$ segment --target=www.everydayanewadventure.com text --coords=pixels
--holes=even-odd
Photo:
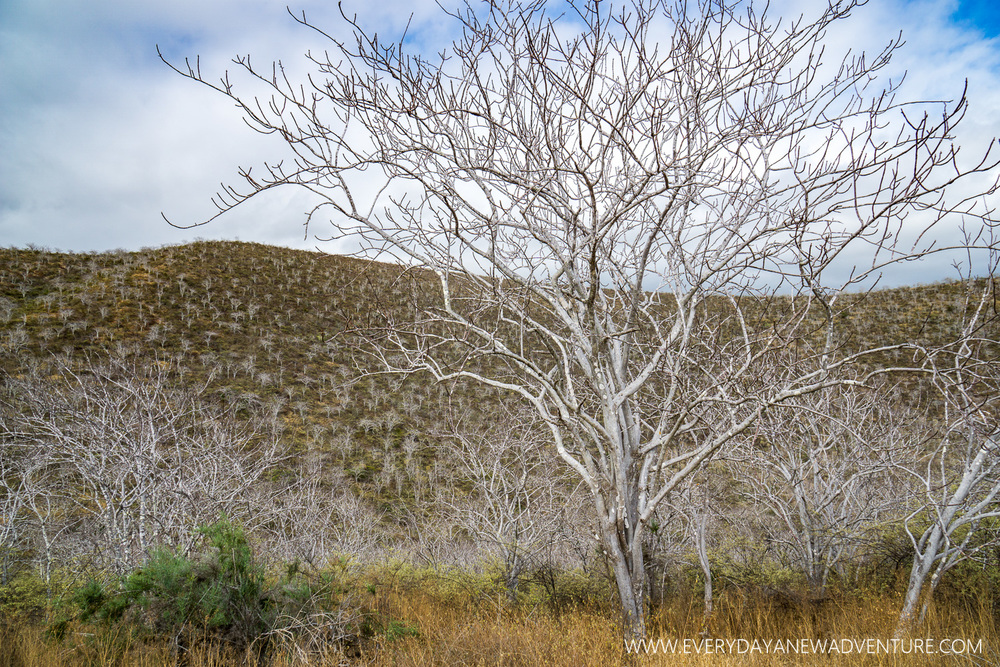
[[[928,638],[885,639],[869,638],[813,639],[808,638],[792,639],[725,639],[721,638],[683,639],[658,639],[626,640],[625,647],[628,654],[743,654],[796,654],[855,655],[902,654],[979,655],[983,653],[983,643],[982,639],[946,638],[940,639]]]

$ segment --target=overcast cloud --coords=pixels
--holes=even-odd
[[[161,211],[180,224],[200,221],[215,212],[210,200],[221,182],[236,184],[236,166],[257,164],[276,155],[274,142],[247,129],[230,102],[169,70],[157,57],[156,44],[176,64],[199,55],[203,72],[221,75],[234,55],[250,53],[261,64],[280,59],[294,70],[305,71],[304,51],[324,47],[320,37],[290,19],[285,4],[334,32],[344,28],[333,0],[145,0],[0,0],[0,246],[35,245],[74,251],[140,248],[207,238],[239,239],[302,248],[316,248],[316,240],[302,237],[307,201],[292,191],[279,192],[197,229],[180,231],[164,223]],[[894,60],[892,75],[908,71],[904,95],[909,98],[955,99],[968,78],[971,107],[962,139],[970,153],[981,153],[1000,131],[1000,14],[993,0],[873,0],[830,36],[831,48],[877,51],[901,31],[907,43]],[[436,50],[444,43],[447,27],[435,3],[427,0],[344,1],[345,10],[378,33],[397,36],[411,14],[414,42]],[[814,2],[786,0],[772,5],[777,13],[796,14]],[[324,243],[322,249],[336,253],[339,247]],[[938,277],[922,272],[922,282]]]

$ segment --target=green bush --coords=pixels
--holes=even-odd
[[[198,639],[217,641],[240,651],[255,644],[263,651],[273,617],[274,602],[265,594],[263,569],[255,562],[250,545],[242,529],[224,518],[198,531],[205,536],[207,544],[191,557],[167,550],[155,551],[146,565],[109,586],[95,580],[88,582],[74,593],[70,601],[79,610],[78,619],[84,622],[114,623],[123,620],[132,625],[144,626],[154,634],[172,638],[179,649],[188,642]]]
[[[93,580],[78,588],[69,598],[72,614],[62,613],[50,627],[49,636],[60,640],[73,621],[100,625],[100,631],[113,630],[130,638],[136,635],[168,640],[180,654],[196,643],[211,642],[224,651],[244,655],[250,649],[260,662],[271,650],[274,636],[293,643],[300,654],[303,649],[321,654],[331,643],[356,643],[364,622],[378,619],[355,608],[345,558],[331,563],[324,571],[305,573],[297,562],[286,566],[280,577],[269,585],[263,567],[256,561],[247,537],[242,529],[224,518],[198,530],[204,540],[190,556],[169,550],[156,550],[144,566],[109,584]],[[392,626],[391,633],[405,637],[409,628]]]

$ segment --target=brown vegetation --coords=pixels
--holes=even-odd
[[[721,596],[709,628],[703,630],[700,603],[696,596],[679,596],[650,614],[649,645],[661,640],[656,653],[643,654],[629,661],[609,598],[593,593],[557,610],[538,601],[510,607],[490,596],[491,587],[424,572],[393,573],[383,570],[366,573],[366,606],[374,620],[369,635],[356,644],[331,648],[321,655],[307,655],[286,644],[266,663],[275,667],[355,665],[388,666],[476,665],[493,667],[657,665],[865,665],[882,667],[908,665],[995,664],[1000,636],[991,610],[954,599],[939,604],[919,637],[934,639],[934,652],[903,645],[894,653],[861,654],[855,646],[838,652],[815,653],[785,654],[775,650],[775,640],[826,640],[886,640],[894,626],[899,600],[890,595],[835,597],[813,602],[778,594],[747,595],[734,589]],[[22,667],[131,665],[157,667],[176,664],[166,643],[142,641],[128,627],[73,627],[62,641],[52,640],[37,626],[0,626],[0,664]],[[264,664],[242,654],[234,655],[214,645],[195,647],[185,664],[195,667],[221,667]],[[940,643],[967,639],[976,649],[961,657],[940,654]],[[706,642],[731,649],[705,654]],[[772,642],[768,650],[750,649],[756,639],[758,648]],[[743,638],[747,644],[727,643]]]
[[[248,528],[256,548],[273,572],[296,560],[320,571],[342,555],[358,566],[358,610],[374,620],[361,644],[329,643],[327,657],[309,656],[310,664],[620,664],[624,657],[604,559],[592,534],[592,518],[574,494],[575,481],[533,437],[530,425],[497,392],[461,382],[434,385],[426,376],[382,376],[366,354],[369,332],[390,320],[403,320],[434,299],[420,276],[388,265],[251,244],[201,242],[132,253],[73,254],[0,248],[0,368],[4,374],[3,443],[21,452],[26,418],[45,424],[44,400],[24,401],[98,383],[106,367],[133,367],[132,379],[161,390],[166,407],[181,405],[217,424],[215,431],[177,420],[162,458],[146,472],[164,520],[145,533],[140,518],[129,558],[112,557],[107,501],[75,462],[73,448],[48,449],[52,460],[28,456],[0,461],[0,498],[36,483],[11,515],[0,515],[0,614],[4,619],[0,664],[169,664],[169,645],[135,637],[127,626],[91,626],[72,621],[62,642],[43,637],[58,601],[95,572],[102,576],[142,563],[143,544],[183,547],[196,523],[210,521],[221,507]],[[697,477],[664,505],[649,543],[650,639],[890,637],[914,552],[898,520],[905,503],[885,501],[848,535],[833,525],[824,536],[852,540],[846,556],[828,569],[820,595],[791,545],[797,537],[752,493],[744,461],[713,461],[708,486]],[[870,293],[840,321],[845,345],[876,343],[884,335],[932,345],[950,335],[964,313],[967,293],[983,284],[953,282]],[[987,521],[975,559],[944,575],[920,635],[980,638],[995,648],[1000,564],[995,525]],[[773,656],[678,656],[669,664],[777,664]],[[758,455],[765,447],[795,449],[778,439],[786,425],[779,414],[745,450]],[[925,406],[926,385],[906,379],[896,393],[912,405]],[[223,455],[225,441],[249,432],[246,462]],[[190,664],[232,664],[217,646],[193,652]],[[492,521],[508,521],[512,532],[491,534],[475,513],[493,501]],[[211,494],[184,499],[164,466]],[[707,619],[701,598],[706,567],[715,584],[714,607]],[[872,656],[851,664],[909,664],[906,657]],[[516,497],[550,500],[528,514]],[[378,566],[391,557],[407,562],[394,574]],[[826,664],[830,657],[802,657],[786,664]],[[757,488],[758,497],[785,498],[785,490]],[[996,342],[996,321],[989,319],[981,335]],[[239,468],[253,483],[226,485]],[[214,479],[195,438],[217,468]],[[295,664],[289,647],[275,659]],[[499,460],[509,478],[492,474]],[[434,573],[414,575],[414,563]],[[787,306],[775,296],[766,308]]]

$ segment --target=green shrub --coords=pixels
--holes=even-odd
[[[361,633],[361,624],[369,616],[354,608],[346,560],[333,561],[325,571],[305,573],[297,562],[286,566],[281,576],[269,586],[262,566],[257,562],[243,529],[224,518],[198,530],[203,537],[200,547],[189,556],[169,550],[156,550],[144,566],[107,585],[93,579],[77,589],[69,599],[74,615],[61,614],[59,622],[50,626],[49,636],[60,639],[74,618],[84,623],[99,624],[101,632],[112,629],[131,638],[136,633],[168,640],[179,654],[195,643],[212,643],[227,653],[244,654],[250,649],[260,661],[272,650],[272,637],[295,644],[298,654],[305,650],[321,654],[331,642],[355,642]],[[395,636],[405,636],[410,630],[402,626],[390,628]]]
[[[199,530],[208,543],[191,557],[167,550],[156,550],[146,564],[109,587],[95,580],[88,582],[73,594],[71,601],[79,611],[78,618],[84,622],[115,623],[123,619],[132,625],[143,626],[154,634],[173,638],[179,649],[192,640],[201,639],[219,642],[238,650],[257,644],[263,649],[273,615],[273,603],[264,593],[264,572],[254,559],[251,547],[242,529],[224,518]]]

